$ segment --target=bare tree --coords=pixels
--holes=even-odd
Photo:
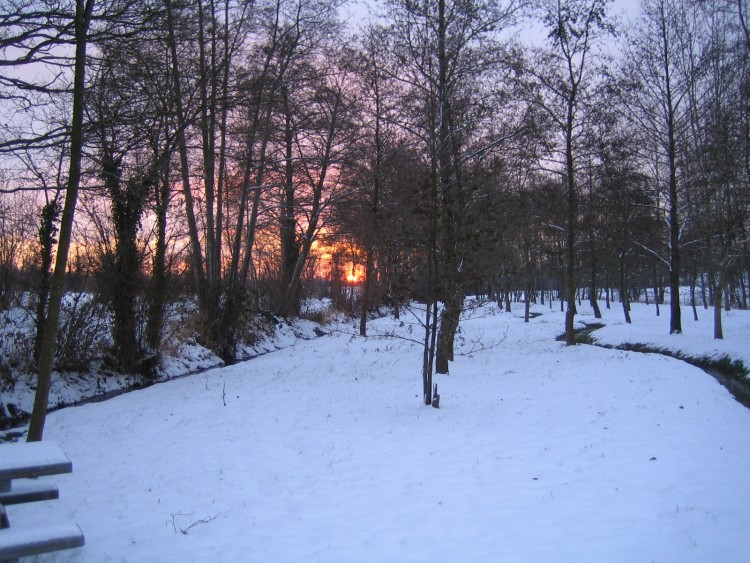
[[[289,189],[289,179],[294,190],[295,206],[301,217],[295,216],[295,220],[301,227],[298,255],[294,262],[277,312],[284,315],[294,314],[298,311],[300,283],[314,242],[326,224],[326,215],[332,204],[348,187],[347,154],[355,144],[356,131],[352,127],[351,117],[354,110],[353,100],[348,94],[348,71],[331,66],[310,92],[311,96],[304,100],[305,111],[295,115],[286,115],[286,119],[292,118],[297,124],[285,130],[286,148],[285,189]],[[294,169],[290,173],[289,166],[290,161]],[[303,108],[298,99],[297,108]]]
[[[24,272],[32,269],[29,260],[33,255],[31,246],[35,236],[33,229],[36,222],[35,203],[28,193],[16,193],[6,194],[0,193],[0,310],[4,310],[20,303],[18,297],[23,288],[21,277]]]
[[[358,200],[350,203],[348,207],[353,208],[356,223],[353,227],[365,252],[365,274],[362,286],[359,331],[361,336],[366,336],[368,312],[373,301],[376,282],[376,257],[386,244],[387,232],[393,232],[383,212],[383,201],[387,201],[385,186],[387,171],[396,151],[405,149],[396,142],[395,114],[396,110],[396,93],[392,59],[388,55],[388,37],[383,28],[368,28],[363,36],[359,52],[355,62],[356,74],[364,103],[359,126],[362,130],[361,151],[358,156],[360,167],[358,180],[362,185],[357,194]],[[360,199],[362,209],[357,208]]]
[[[687,156],[684,160],[690,186],[689,213],[691,218],[689,238],[696,241],[697,252],[711,284],[714,309],[714,338],[723,339],[722,308],[730,306],[729,285],[733,267],[740,255],[738,244],[742,237],[742,228],[747,218],[746,178],[743,168],[745,136],[742,123],[742,109],[743,87],[738,69],[746,65],[747,52],[742,46],[742,32],[737,25],[736,17],[714,7],[694,12],[695,31],[681,61],[689,68],[690,78],[687,100],[689,120],[689,133],[686,145]]]
[[[596,77],[595,57],[603,37],[614,32],[607,20],[608,0],[548,0],[542,4],[542,20],[548,32],[549,47],[537,51],[532,62],[524,70],[535,79],[527,84],[529,100],[542,109],[558,131],[559,142],[553,155],[553,165],[549,170],[560,175],[566,195],[565,252],[566,257],[565,284],[567,306],[565,320],[565,337],[567,345],[575,345],[574,319],[576,312],[575,300],[579,203],[579,173],[583,135],[592,126],[590,96]]]
[[[461,274],[464,257],[460,247],[466,201],[462,179],[463,154],[476,127],[477,85],[479,77],[496,69],[499,59],[493,33],[511,22],[521,3],[511,2],[504,5],[492,0],[442,0],[422,3],[394,0],[389,3],[394,19],[393,29],[394,47],[400,71],[397,75],[403,86],[406,96],[404,105],[412,111],[406,118],[410,132],[417,135],[423,145],[424,157],[431,169],[424,188],[429,195],[429,239],[425,241],[428,284],[423,359],[424,403],[431,404],[433,367],[437,372],[448,373],[448,363],[453,357],[453,342],[463,304]],[[445,304],[438,322],[438,299]]]
[[[81,162],[83,143],[83,126],[86,60],[89,28],[96,0],[77,0],[72,20],[74,31],[73,36],[75,44],[74,73],[72,112],[70,126],[70,161],[64,206],[62,213],[54,272],[51,281],[49,304],[39,356],[37,387],[27,440],[32,441],[41,441],[46,416],[58,323],[73,222],[81,176]],[[46,27],[41,27],[42,36]]]
[[[224,228],[223,205],[227,150],[227,118],[230,107],[230,69],[247,32],[247,24],[253,3],[224,1],[221,6],[218,2],[199,0],[184,5],[165,0],[166,19],[165,36],[170,58],[171,90],[173,97],[182,192],[190,242],[191,261],[201,317],[201,333],[207,345],[225,349],[221,344],[223,327],[220,309],[222,290],[222,233]],[[198,169],[202,191],[198,191],[192,177],[196,170],[190,159],[197,160],[199,155],[201,164]],[[189,133],[198,137],[197,150],[192,154],[188,143]]]
[[[667,206],[663,214],[667,229],[668,256],[662,256],[654,249],[648,249],[669,269],[670,301],[670,333],[678,333],[682,331],[680,299],[681,248],[685,224],[684,189],[679,162],[686,124],[685,109],[690,76],[678,64],[685,51],[687,31],[686,11],[682,0],[643,0],[641,18],[629,39],[630,48],[628,72],[633,88],[628,100],[632,122],[641,130],[652,170],[652,177],[655,187],[655,203],[661,209],[662,193]]]

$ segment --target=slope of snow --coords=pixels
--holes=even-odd
[[[508,314],[486,305],[462,322],[457,356],[449,376],[435,376],[441,396],[440,410],[421,405],[420,348],[408,338],[420,339],[420,328],[405,314],[402,322],[384,318],[369,324],[370,334],[401,335],[358,337],[352,324],[341,324],[332,334],[236,365],[169,382],[104,402],[56,411],[48,419],[44,439],[58,442],[74,463],[73,474],[55,478],[62,494],[60,500],[8,507],[12,526],[31,526],[40,521],[74,520],[86,534],[86,547],[41,557],[39,561],[578,561],[747,561],[746,529],[750,514],[750,443],[747,439],[750,413],[705,372],[672,358],[585,346],[567,347],[553,338],[562,331],[562,314],[537,306],[539,316],[524,324],[519,312]]]

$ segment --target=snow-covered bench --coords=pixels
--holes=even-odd
[[[46,525],[38,527],[25,528],[21,527],[0,529],[0,561],[14,561],[22,557],[83,546],[85,542],[84,536],[77,524],[64,524]]]
[[[23,479],[14,482],[11,491],[0,492],[0,504],[5,505],[9,505],[46,500],[54,500],[59,498],[59,491],[56,485],[49,483],[40,483],[30,479]]]
[[[0,446],[0,561],[15,561],[21,557],[83,546],[85,542],[83,533],[76,524],[70,523],[25,527],[11,527],[5,505],[44,500],[58,499],[60,493],[54,484],[39,482],[34,479],[38,476],[72,472],[72,464],[63,451],[56,444],[45,442],[30,443],[4,444]]]

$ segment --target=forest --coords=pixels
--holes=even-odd
[[[14,369],[39,374],[29,440],[41,439],[52,370],[81,368],[93,354],[105,354],[112,371],[154,378],[175,309],[196,340],[231,365],[264,319],[297,318],[307,297],[329,297],[336,307],[358,318],[358,333],[365,337],[371,317],[386,309],[396,316],[412,300],[421,303],[423,400],[433,402],[433,373],[448,373],[466,295],[524,305],[559,302],[567,345],[574,345],[576,306],[616,303],[629,323],[630,302],[645,301],[666,307],[665,333],[682,332],[682,310],[712,309],[715,339],[723,338],[722,312],[748,307],[750,276],[748,238],[750,203],[750,14],[743,0],[642,0],[635,19],[626,19],[611,0],[385,0],[371,3],[372,16],[361,22],[343,21],[347,2],[333,0],[0,0],[0,310],[24,309],[33,318],[34,338],[1,358],[0,385],[12,385]],[[95,330],[106,330],[104,353]]]

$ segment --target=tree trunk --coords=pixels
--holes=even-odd
[[[441,213],[440,212],[442,242],[441,247],[442,281],[444,306],[441,317],[437,349],[436,372],[445,374],[449,371],[448,362],[453,360],[454,355],[453,346],[463,304],[463,296],[460,279],[462,269],[459,242],[463,209],[461,178],[458,157],[460,150],[458,144],[458,133],[455,129],[453,121],[452,88],[448,81],[449,63],[447,27],[448,17],[445,0],[438,0],[438,63],[439,69],[438,86],[439,122],[437,158],[439,170]]]
[[[83,124],[85,89],[86,52],[88,41],[88,31],[94,6],[96,0],[77,0],[75,19],[75,56],[70,148],[70,162],[65,201],[62,214],[54,273],[51,280],[49,304],[40,351],[37,386],[27,439],[29,442],[42,440],[47,411],[61,303],[64,291],[64,284],[78,192],[81,176],[81,161],[84,138]]]
[[[625,321],[627,324],[631,324],[630,309],[628,299],[628,292],[626,286],[626,281],[624,259],[621,255],[619,268],[620,276],[620,291],[621,301],[623,309]]]
[[[527,278],[526,296],[525,300],[524,315],[524,322],[529,324],[530,320],[530,309],[532,288],[532,284],[530,278]]]
[[[203,192],[205,209],[205,226],[203,236],[205,247],[205,279],[203,307],[201,309],[201,332],[208,345],[213,348],[226,348],[223,341],[224,325],[220,322],[221,274],[221,241],[217,237],[217,225],[221,225],[222,210],[217,204],[216,158],[217,154],[216,140],[219,85],[217,51],[217,25],[214,2],[209,3],[209,12],[205,14],[203,1],[198,1],[198,8],[199,89],[200,109],[200,117],[198,121],[201,135]],[[223,155],[223,149],[219,149],[219,155]],[[228,65],[230,61],[223,61]]]
[[[371,288],[374,274],[374,258],[372,248],[368,247],[366,251],[365,277],[363,281],[360,314],[360,318],[359,331],[361,336],[366,336],[367,317],[369,308]]]
[[[714,339],[723,339],[722,314],[722,300],[723,286],[721,274],[715,274],[714,277],[714,302],[713,300]]]
[[[437,302],[429,303],[426,304],[425,323],[425,333],[423,345],[423,364],[422,368],[423,384],[423,400],[426,405],[431,405],[432,401],[432,375],[433,369],[434,347],[437,324],[436,318],[437,314]]]
[[[429,183],[430,187],[430,226],[427,259],[428,278],[424,332],[422,373],[423,379],[423,400],[426,406],[432,404],[432,386],[438,311],[437,302],[438,275],[437,260],[438,203],[438,186],[436,166],[433,161],[431,178]]]
[[[691,309],[692,307],[694,321],[699,321],[698,316],[696,302],[696,295],[697,273],[697,264],[694,258],[693,263],[692,273],[690,283],[690,291]]]
[[[665,101],[667,133],[667,154],[669,170],[668,202],[669,206],[669,239],[670,261],[669,275],[670,289],[670,334],[681,333],[680,282],[680,228],[681,224],[679,210],[677,170],[677,159],[676,120],[671,78],[670,56],[666,28],[663,32],[664,49],[663,56],[665,76]],[[662,25],[666,27],[666,22],[662,18]]]
[[[597,297],[597,266],[595,250],[593,242],[591,243],[591,280],[589,300],[594,312],[596,319],[601,319],[602,317],[601,311],[598,304]]]
[[[449,374],[449,362],[454,360],[454,338],[459,324],[460,314],[463,307],[463,299],[459,299],[459,295],[456,289],[451,289],[446,299],[441,316],[440,328],[437,349],[436,365],[435,369],[436,373],[445,374]]]
[[[171,188],[167,171],[163,172],[155,190],[157,231],[149,295],[149,302],[146,331],[146,339],[149,352],[154,356],[158,355],[161,345],[161,340],[164,323],[164,314],[166,305],[167,295],[166,251],[167,239],[167,213]]]
[[[284,135],[285,161],[285,176],[280,214],[281,272],[281,287],[288,288],[292,280],[297,262],[300,256],[300,247],[296,239],[295,195],[293,155],[294,132],[292,123],[291,110],[289,106],[288,94],[285,87],[282,91],[285,119]],[[296,307],[287,312],[293,314],[297,312]]]
[[[140,268],[136,238],[147,190],[150,182],[149,178],[135,179],[122,183],[120,158],[115,158],[110,149],[105,147],[102,165],[104,184],[110,194],[112,215],[115,232],[115,251],[111,283],[111,305],[113,313],[113,325],[112,330],[115,356],[119,369],[126,373],[135,373],[140,371],[139,365],[143,355],[137,340],[137,323],[136,305],[140,290]]]

